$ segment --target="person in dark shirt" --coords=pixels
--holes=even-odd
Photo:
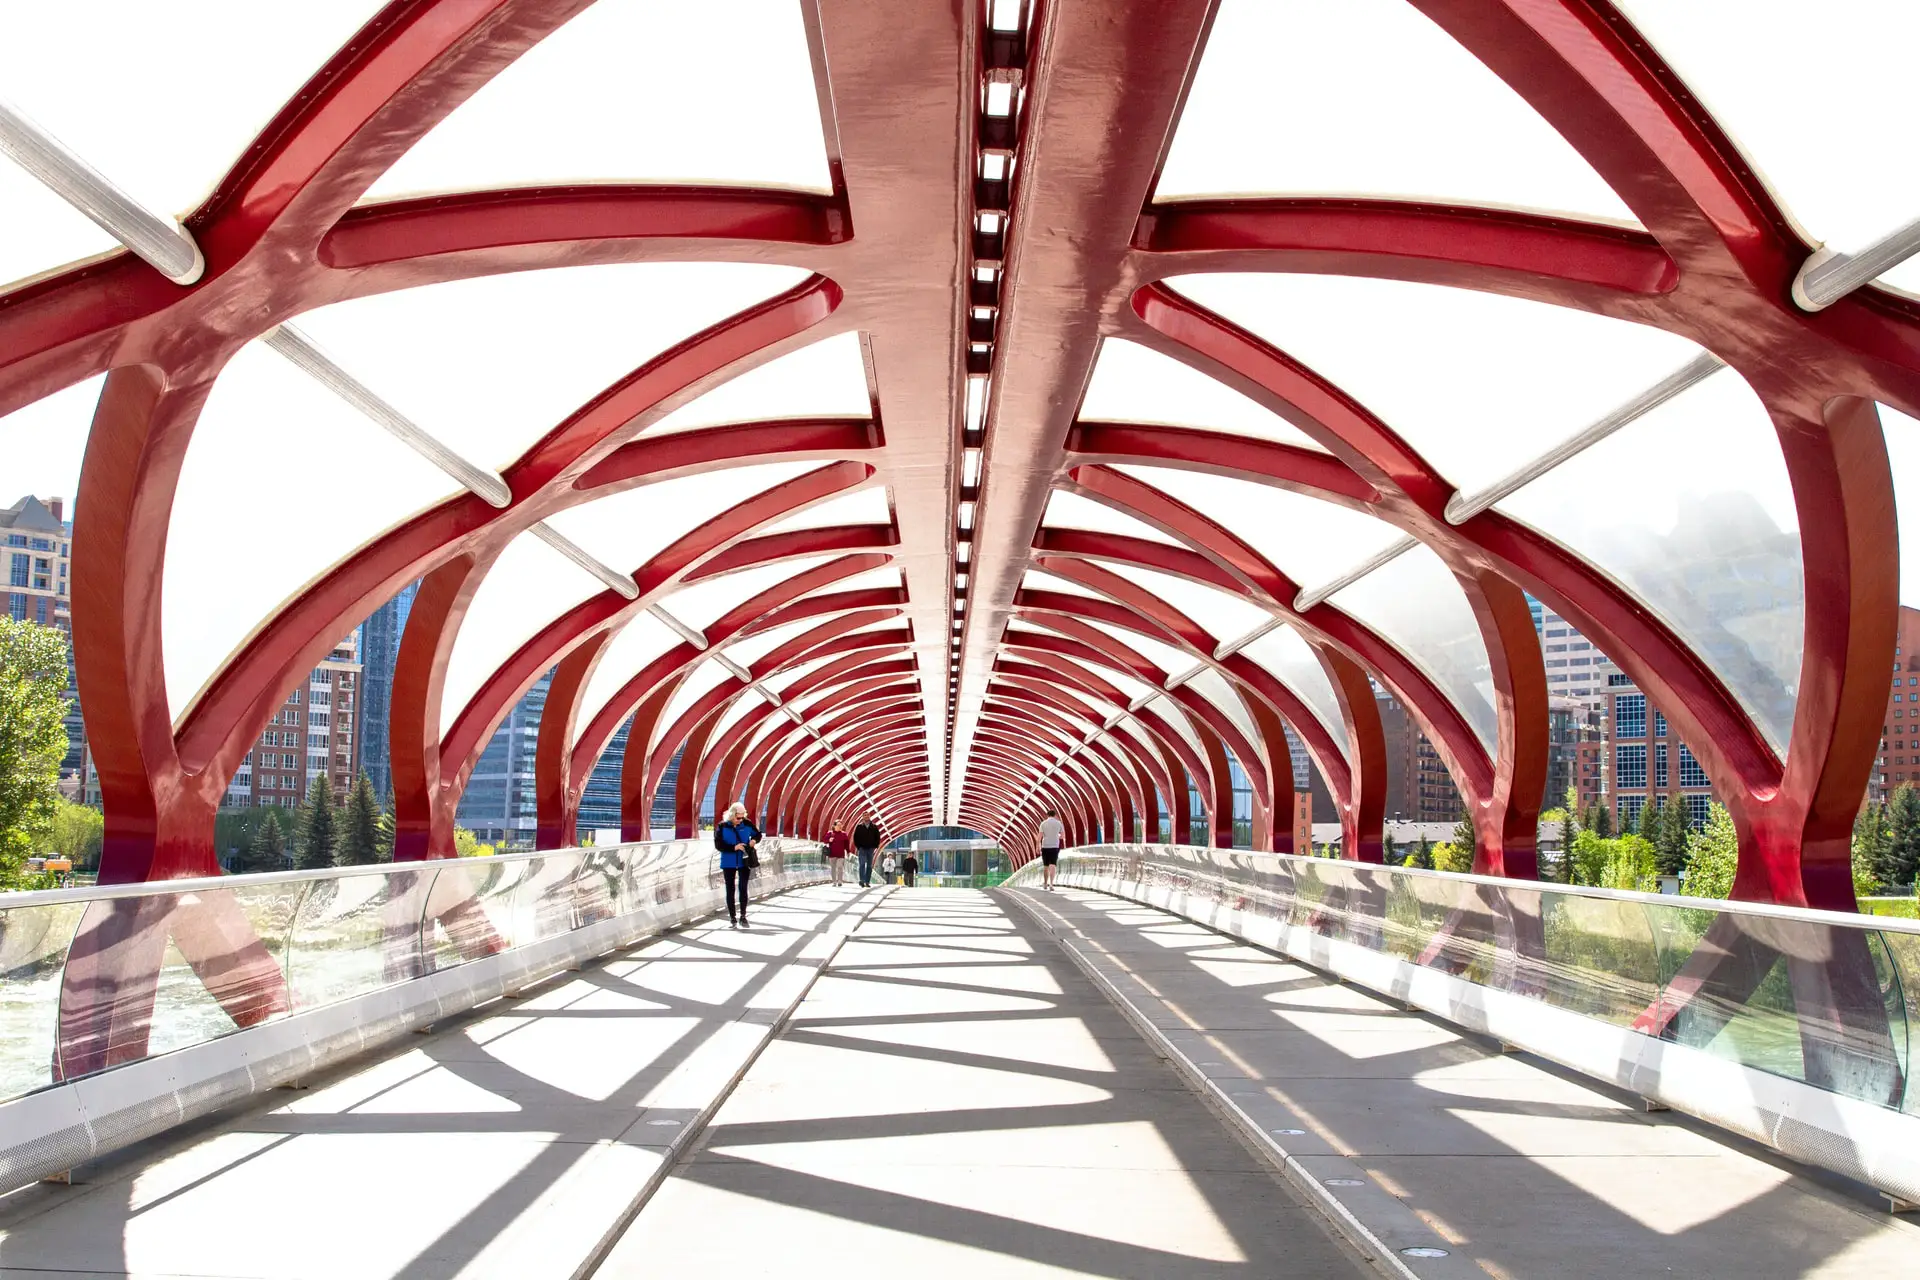
[[[865,888],[871,886],[875,856],[882,839],[881,827],[874,819],[870,818],[856,826],[853,833],[853,843],[857,857],[860,887]]]

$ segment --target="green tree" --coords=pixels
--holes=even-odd
[[[1682,887],[1682,894],[1705,898],[1726,899],[1731,892],[1738,860],[1738,838],[1730,813],[1718,803],[1711,806],[1706,825],[1690,835],[1686,874]]]
[[[1608,839],[1612,837],[1614,829],[1612,810],[1606,802],[1603,800],[1595,803],[1593,820],[1588,824],[1588,829],[1599,839]]]
[[[1538,851],[1541,880],[1563,880],[1562,869],[1565,864],[1569,848],[1565,838],[1565,830],[1570,819],[1565,811],[1556,807],[1545,810],[1539,815],[1539,823],[1542,828],[1557,829],[1561,839],[1559,851],[1551,853],[1542,846]]]
[[[474,832],[465,828],[456,828],[454,834],[456,857],[483,857],[492,856],[497,852],[493,845],[480,842]]]
[[[1576,834],[1573,851],[1570,883],[1592,886],[1601,885],[1607,865],[1613,856],[1613,842],[1590,828]]]
[[[1572,852],[1579,830],[1575,817],[1577,810],[1577,797],[1573,788],[1569,786],[1566,796],[1566,803],[1562,812],[1560,836],[1561,843],[1560,882],[1572,883]]]
[[[1649,796],[1637,817],[1632,834],[1637,834],[1652,844],[1656,842],[1659,831],[1663,809],[1658,796]],[[1622,834],[1627,834],[1623,828]]]
[[[1865,804],[1857,816],[1852,835],[1851,858],[1857,896],[1867,896],[1878,892],[1880,887],[1880,869],[1886,861],[1889,836],[1887,809],[1884,804]]]
[[[383,862],[392,862],[394,858],[395,838],[395,826],[394,805],[390,784],[376,824],[376,843],[379,860]]]
[[[1428,836],[1423,833],[1420,837],[1415,849],[1410,865],[1429,870],[1434,869],[1433,843]]]
[[[59,767],[70,745],[63,719],[70,705],[65,695],[68,672],[67,645],[63,633],[54,628],[11,619],[0,619],[0,889],[15,887],[23,877],[25,859],[46,849],[57,807]]]
[[[1885,855],[1877,871],[1877,878],[1888,886],[1908,886],[1914,882],[1916,866],[1920,866],[1920,794],[1911,783],[1903,783],[1895,789],[1888,807],[1888,836]]]
[[[1431,856],[1434,869],[1444,871],[1459,873],[1467,873],[1472,871],[1474,855],[1471,845],[1460,845],[1450,841],[1437,844],[1432,847]]]
[[[363,772],[355,781],[339,819],[334,848],[334,863],[341,866],[373,865],[379,861],[379,809],[368,777]]]
[[[310,782],[308,793],[300,810],[297,867],[301,869],[318,869],[333,866],[337,824],[335,807],[329,780],[322,774],[317,774]]]
[[[251,873],[281,871],[286,869],[285,837],[277,816],[277,809],[269,808],[266,817],[257,828],[251,842],[233,862],[233,872],[238,873]]]
[[[76,869],[96,869],[103,844],[104,826],[103,816],[99,810],[69,801],[62,797],[57,800],[46,847],[71,859]]]
[[[1463,809],[1460,814],[1449,842],[1456,850],[1463,851],[1470,869],[1477,852],[1477,836],[1469,814]],[[1440,864],[1436,854],[1436,868]]]
[[[1663,808],[1658,828],[1653,837],[1656,852],[1659,875],[1678,876],[1684,870],[1691,833],[1690,811],[1684,801],[1675,796]]]
[[[1655,845],[1643,836],[1635,834],[1620,836],[1608,842],[1608,859],[1601,872],[1599,882],[1602,887],[1629,890],[1651,891],[1657,888],[1658,867]]]
[[[1387,865],[1399,865],[1402,861],[1397,844],[1391,832],[1386,832],[1383,837],[1383,862]]]

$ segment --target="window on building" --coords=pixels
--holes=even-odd
[[[1622,745],[1615,750],[1615,783],[1622,788],[1644,788],[1647,784],[1647,749],[1645,745]]]
[[[1617,815],[1622,828],[1636,825],[1640,814],[1645,804],[1645,796],[1618,796]]]
[[[10,593],[9,599],[10,613],[14,619],[24,621],[27,616],[27,602],[25,596],[17,593]]]
[[[1709,779],[1705,770],[1686,744],[1682,743],[1679,747],[1679,784],[1683,787],[1703,787],[1709,785]]]
[[[40,551],[50,551],[52,546],[50,540],[42,538],[35,538],[30,541],[31,550]]]
[[[46,597],[36,597],[36,621],[44,626],[48,621],[48,601]]]
[[[1629,686],[1633,681],[1624,673],[1616,672],[1609,674],[1608,681],[1609,687]]]
[[[1708,819],[1712,802],[1712,796],[1693,794],[1684,797],[1687,807],[1690,822],[1694,827],[1704,826]]]
[[[24,587],[28,585],[30,557],[24,554],[17,553],[12,556],[11,568],[10,585],[17,587]]]
[[[1653,713],[1653,731],[1652,736],[1659,738],[1668,737],[1668,722],[1663,712],[1656,710]]]
[[[330,694],[329,690],[315,689],[310,691],[310,704],[314,706],[325,706],[330,704]]]
[[[1616,694],[1614,712],[1617,737],[1626,738],[1639,738],[1646,736],[1647,720],[1646,698],[1644,694]]]

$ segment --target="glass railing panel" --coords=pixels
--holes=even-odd
[[[524,922],[525,932],[516,936],[515,945],[522,945],[561,935],[575,928],[574,883],[580,864],[580,855],[572,852],[561,852],[533,859],[526,864],[531,869],[521,885],[516,915]]]
[[[457,859],[436,863],[431,888],[424,900],[423,944],[429,966],[437,970],[498,953],[522,942],[522,919],[518,912],[519,890],[532,868],[527,860],[500,861],[473,859]]]
[[[0,911],[0,1101],[52,1084],[60,1020],[61,972],[68,950],[87,908],[85,903],[73,902]]]
[[[309,1008],[348,998],[418,976],[425,970],[420,950],[420,913],[434,874],[426,863],[418,870],[381,869],[314,880],[294,922],[287,966],[296,1005]]]
[[[1543,953],[1537,968],[1538,984],[1527,993],[1553,1006],[1622,1026],[1629,1026],[1657,1001],[1662,986],[1661,951],[1645,906],[1638,902],[1546,891],[1542,893]]]

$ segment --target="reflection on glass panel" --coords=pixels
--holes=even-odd
[[[1920,172],[1912,165],[1888,161],[1908,148],[1912,102],[1907,73],[1910,51],[1920,47],[1920,6],[1876,0],[1823,0],[1815,7],[1798,0],[1619,0],[1618,6],[1723,125],[1812,243],[1855,252],[1920,214]],[[1908,290],[1920,291],[1920,261],[1910,260],[1883,278]]]
[[[0,208],[7,209],[7,234],[0,238],[0,291],[38,276],[90,258],[120,250],[119,242],[5,156],[0,154]]]
[[[576,731],[582,730],[620,688],[652,662],[682,642],[677,634],[650,614],[643,613],[631,619],[606,645],[582,692],[580,703],[581,712],[576,721]]]
[[[1489,658],[1476,617],[1455,577],[1433,551],[1420,545],[1332,596],[1329,603],[1375,630],[1414,661],[1456,705],[1492,756],[1498,748],[1498,724]]]
[[[704,629],[738,606],[785,581],[829,561],[834,557],[818,556],[758,566],[706,579],[676,591],[665,599],[664,605],[672,615],[691,626]],[[832,589],[840,589],[837,582]]]
[[[421,192],[598,181],[709,183],[788,187],[825,192],[831,189],[812,68],[800,6],[790,0],[708,0],[683,6],[646,0],[598,0],[503,70],[406,153],[368,194],[375,198]]]
[[[402,874],[376,871],[316,882],[299,909],[288,948],[287,972],[297,1007],[311,1007],[356,995],[417,976],[419,927],[434,871]]]
[[[858,332],[848,332],[821,340],[746,371],[680,407],[644,430],[647,437],[715,425],[812,417],[870,418],[872,406]]]
[[[651,263],[585,266],[509,273],[427,285],[332,304],[298,316],[296,323],[347,370],[432,435],[478,466],[501,468],[605,389],[684,339],[803,281],[807,273],[793,268],[727,263]]]
[[[1743,704],[1775,747],[1783,750],[1791,733],[1803,641],[1804,584],[1797,512],[1772,421],[1747,385],[1733,370],[1723,370],[1497,504],[1497,509],[1546,533],[1597,565],[1654,609],[1703,658]]]
[[[1311,368],[1363,404],[1461,490],[1472,492],[1494,483],[1590,425],[1699,355],[1700,347],[1664,330],[1540,302],[1445,286],[1352,277],[1220,274],[1177,278],[1170,284]]]
[[[1892,475],[1899,538],[1900,600],[1903,606],[1920,607],[1920,421],[1881,403],[1878,407]],[[0,434],[0,447],[5,445],[5,436]],[[0,432],[4,431],[5,420],[0,420]]]
[[[547,523],[598,559],[622,572],[636,572],[673,542],[737,504],[817,468],[815,463],[788,462],[748,466],[666,480],[585,502],[550,516]]]
[[[265,15],[256,0],[178,0],[165,4],[128,3],[124,0],[63,0],[56,4],[8,4],[4,9],[5,39],[0,41],[0,79],[8,99],[140,203],[163,214],[184,215],[200,204],[274,116],[362,25],[383,7],[384,0],[340,0],[301,7],[296,21],[284,14]]]
[[[1242,393],[1176,359],[1145,346],[1122,339],[1106,338],[1101,343],[1093,372],[1079,411],[1080,419],[1193,427],[1255,437],[1318,450],[1321,446],[1290,423]]]
[[[462,620],[447,662],[442,695],[441,726],[444,733],[473,695],[505,660],[564,612],[607,589],[597,579],[528,532],[516,536],[487,571]]]
[[[1056,490],[1051,495],[1042,522],[1045,527],[1085,530],[1129,536],[1166,544],[1175,544],[1176,540],[1145,522],[1106,505],[1070,492]]]
[[[0,1042],[0,1101],[52,1083],[52,1066],[59,1034],[59,999],[63,962],[87,906],[81,903],[59,903],[0,911]]]
[[[291,596],[373,537],[458,489],[454,481],[308,376],[256,341],[241,349],[214,383],[188,446],[170,518],[162,596],[162,620],[169,703],[176,718],[233,650]]]
[[[1191,678],[1185,686],[1203,695],[1212,704],[1221,710],[1251,743],[1258,745],[1263,739],[1237,689],[1217,672],[1209,668]]]
[[[1226,0],[1218,12],[1158,186],[1156,199],[1249,194],[1388,196],[1546,209],[1632,222],[1632,215],[1602,179],[1528,103],[1418,10],[1397,0]],[[1286,121],[1309,121],[1312,128],[1286,128]]]
[[[1162,572],[1103,562],[1103,567],[1142,588],[1193,621],[1220,641],[1232,640],[1269,621],[1267,611],[1243,597]]]
[[[1302,588],[1311,588],[1339,576],[1405,536],[1397,528],[1364,513],[1278,488],[1196,471],[1127,464],[1118,469],[1200,512],[1242,539]]]
[[[821,502],[786,517],[759,530],[764,534],[855,525],[886,525],[891,523],[891,510],[884,486],[874,485]]]
[[[1344,752],[1349,747],[1344,719],[1334,686],[1313,650],[1291,625],[1283,625],[1264,634],[1241,650],[1241,654],[1270,673],[1300,698]]]

